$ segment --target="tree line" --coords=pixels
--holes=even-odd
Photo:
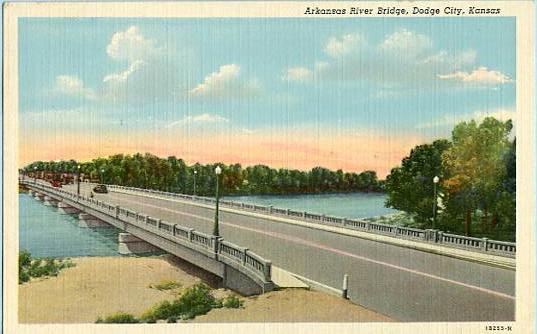
[[[474,120],[457,124],[452,131],[451,140],[437,140],[430,144],[419,145],[412,149],[409,155],[402,160],[401,166],[392,169],[386,180],[385,187],[387,194],[386,206],[404,211],[411,215],[418,228],[434,228],[461,234],[476,236],[486,236],[504,240],[515,240],[516,224],[516,139],[510,140],[510,134],[513,127],[511,120],[503,122],[490,117],[485,119],[479,124]],[[434,183],[434,176],[438,177],[438,183]]]
[[[107,158],[98,158],[88,162],[80,163],[74,160],[45,162],[41,161],[34,162],[21,169],[26,173],[30,173],[35,170],[56,173],[76,173],[79,165],[81,174],[102,183],[113,184],[181,193],[214,196],[216,180],[215,169],[219,165],[222,169],[220,180],[222,195],[290,194],[348,192],[377,192],[383,190],[383,181],[379,180],[375,171],[366,171],[359,173],[338,171],[334,171],[321,167],[315,167],[308,171],[303,171],[295,169],[277,169],[262,165],[251,166],[244,168],[239,164],[201,164],[187,165],[184,161],[173,156],[161,158],[148,153],[142,154],[138,153],[133,155],[113,155]]]

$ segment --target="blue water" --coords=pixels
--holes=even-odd
[[[28,250],[33,256],[40,257],[103,256],[118,256],[118,229],[112,227],[108,228],[83,228],[78,226],[78,219],[76,215],[59,214],[56,207],[47,206],[25,193],[20,193],[19,198],[19,248]]]
[[[239,196],[225,197],[225,199],[241,202],[253,203],[266,206],[271,205],[275,207],[322,214],[348,218],[364,218],[396,213],[399,211],[383,206],[386,198],[385,194],[371,193],[339,193],[337,194],[288,195],[278,196],[271,195],[255,196]]]

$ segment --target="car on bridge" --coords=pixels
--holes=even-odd
[[[100,184],[98,185],[93,188],[93,192],[98,193],[108,193],[108,189],[107,189],[106,185]]]
[[[50,180],[50,184],[54,187],[60,188],[62,187],[62,183],[60,181],[56,180],[52,180],[51,182]]]

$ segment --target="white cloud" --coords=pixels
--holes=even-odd
[[[141,60],[137,60],[132,63],[126,70],[118,73],[113,73],[108,75],[104,77],[103,82],[110,82],[121,83],[126,82],[130,75],[139,70],[145,63]]]
[[[170,128],[174,127],[185,126],[195,124],[200,124],[229,123],[229,119],[218,115],[208,114],[210,113],[205,113],[200,115],[194,116],[189,115],[180,120],[170,123],[165,127]]]
[[[292,67],[294,68],[289,68],[286,72],[282,77],[283,81],[292,81],[305,82],[309,82],[313,80],[313,71],[310,70],[304,67]]]
[[[68,75],[58,75],[55,80],[55,91],[62,94],[71,95],[76,95],[85,97],[89,99],[95,98],[95,94],[92,89],[86,88],[82,80],[76,76]]]
[[[368,81],[378,84],[380,89],[390,89],[399,88],[410,89],[428,87],[443,82],[436,76],[440,73],[448,73],[460,70],[475,64],[476,54],[475,50],[464,50],[460,52],[449,52],[435,47],[433,41],[426,35],[406,29],[399,29],[384,37],[379,43],[371,44],[362,34],[346,34],[329,38],[323,50],[328,58],[317,60],[312,67],[298,66],[303,73],[312,72],[311,76],[319,80],[346,81]]]
[[[145,38],[140,32],[138,26],[132,26],[124,31],[116,32],[112,37],[106,49],[107,54],[112,58],[118,60],[127,60],[132,62],[144,59],[156,52],[155,41]]]
[[[428,122],[423,123],[416,125],[416,129],[440,128],[443,127],[452,127],[461,122],[466,121],[474,120],[479,123],[483,121],[487,117],[493,117],[501,121],[512,120],[514,124],[516,121],[516,112],[514,107],[512,108],[501,108],[489,110],[477,110],[470,113],[460,114],[450,114],[446,115],[441,118]]]
[[[221,66],[217,71],[207,75],[201,83],[189,91],[189,95],[193,97],[206,98],[239,97],[253,96],[259,94],[260,90],[260,86],[256,80],[246,81],[240,79],[240,66],[236,64],[227,64]]]
[[[429,37],[422,34],[419,34],[406,29],[400,29],[387,36],[383,42],[377,47],[383,52],[395,53],[394,54],[399,57],[416,57],[428,52],[432,49],[432,42]]]
[[[347,34],[340,37],[334,37],[330,38],[325,48],[325,52],[329,55],[334,58],[338,58],[345,55],[357,50],[362,46],[365,46],[366,42],[364,38],[359,34]]]
[[[513,81],[511,78],[504,74],[499,71],[491,70],[483,66],[482,66],[470,72],[458,71],[451,73],[442,75],[438,75],[438,78],[445,80],[451,80],[470,84],[481,85],[495,85],[509,83]]]

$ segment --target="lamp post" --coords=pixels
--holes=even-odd
[[[81,166],[79,164],[77,167],[77,195],[79,198],[80,194],[80,170]]]
[[[438,176],[434,176],[433,179],[434,196],[433,203],[433,221],[432,228],[434,229],[436,224],[436,220],[437,194],[437,183],[439,182],[439,178]]]
[[[104,184],[104,174],[105,170],[103,169],[101,169],[101,184]]]
[[[34,184],[38,183],[37,182],[37,166],[34,166]]]
[[[196,196],[196,180],[197,170],[194,170],[193,175],[194,175],[193,190],[193,195]]]
[[[215,215],[215,219],[213,231],[213,235],[215,236],[219,236],[219,178],[222,171],[219,165],[215,168],[216,180],[216,202]]]

